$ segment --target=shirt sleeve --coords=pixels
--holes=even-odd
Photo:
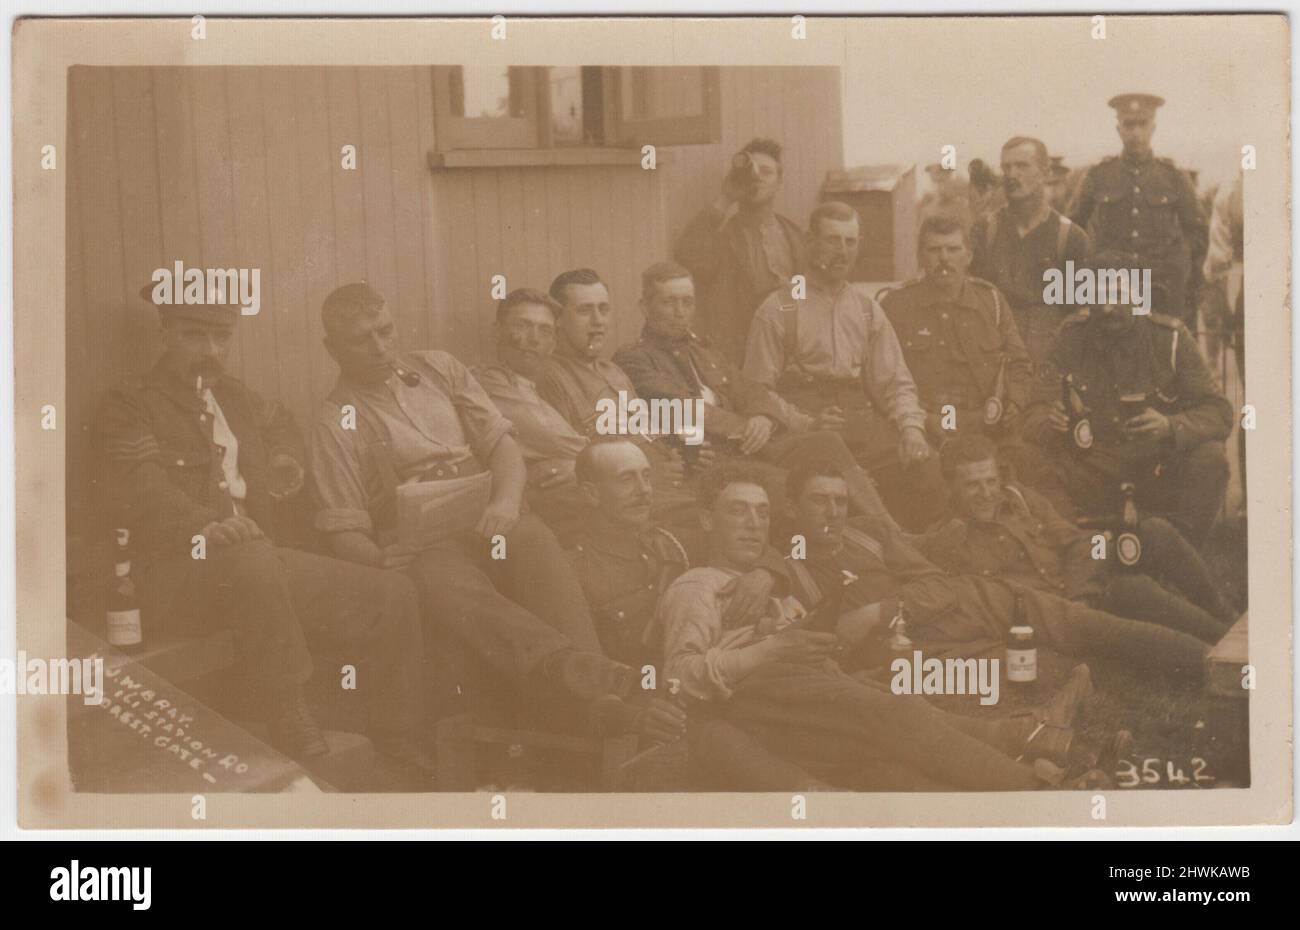
[[[785,366],[784,337],[784,327],[779,303],[769,298],[756,312],[750,326],[742,374],[752,381],[773,389]]]
[[[359,439],[354,430],[343,429],[341,408],[327,400],[310,434],[310,462],[316,507],[314,522],[316,529],[326,534],[356,530],[372,536],[373,524],[368,508],[369,500],[365,491],[364,468],[359,450]]]
[[[451,400],[457,411],[472,451],[482,463],[487,463],[498,441],[505,435],[515,433],[513,425],[504,417],[474,376],[461,362],[449,354],[441,353],[440,358],[432,355],[427,360],[444,372],[451,391]]]
[[[874,300],[867,298],[868,304],[865,309],[869,316],[869,340],[867,366],[869,392],[876,403],[885,410],[900,430],[912,426],[924,430],[926,416],[920,405],[916,386],[912,375],[906,364],[896,333],[884,312]]]
[[[716,592],[705,582],[683,578],[671,585],[665,593],[658,608],[658,622],[665,631],[665,666],[668,678],[678,680],[682,689],[690,696],[701,699],[727,699],[732,693],[732,687],[724,672],[724,650],[718,646],[721,630],[721,609]]]

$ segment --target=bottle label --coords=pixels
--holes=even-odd
[[[139,608],[122,611],[107,611],[107,639],[109,644],[115,646],[130,646],[140,644],[142,640],[142,631],[140,613]]]
[[[1037,649],[1012,649],[1008,648],[1006,653],[1007,669],[1007,680],[1014,682],[1031,682],[1037,680]]]

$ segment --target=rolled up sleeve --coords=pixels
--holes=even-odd
[[[701,699],[725,699],[731,696],[732,688],[724,672],[724,651],[718,644],[721,638],[721,613],[716,592],[706,583],[679,578],[665,593],[658,609],[658,622],[665,631],[666,672],[669,680],[677,679],[682,689],[690,696]]]
[[[514,428],[492,401],[488,394],[469,370],[452,356],[442,353],[441,362],[451,389],[451,399],[458,413],[471,449],[480,462],[488,462],[499,440],[507,434],[514,435]]]
[[[364,467],[358,448],[359,440],[354,431],[342,428],[342,409],[328,401],[312,430],[310,438],[310,457],[316,508],[314,523],[317,530],[327,534],[348,531],[358,531],[373,535],[373,522],[368,509],[369,501],[365,490]]]

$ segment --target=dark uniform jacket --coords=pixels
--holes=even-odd
[[[1104,562],[1092,559],[1090,537],[1058,513],[1045,498],[1024,485],[1007,482],[993,522],[956,518],[930,533],[922,543],[922,552],[940,567],[952,573],[1005,579],[1017,585],[1073,599],[1088,598],[1101,594]]]
[[[692,333],[678,339],[671,339],[653,332],[646,327],[637,343],[619,348],[613,360],[629,376],[642,398],[691,399],[702,397],[702,386],[707,386],[717,398],[717,405],[707,409],[704,419],[705,434],[710,438],[723,439],[741,430],[749,417],[761,414],[771,419],[775,425],[789,425],[786,421],[788,409],[770,389],[745,377],[732,362]]]
[[[1152,267],[1153,282],[1163,283],[1168,290],[1168,306],[1155,309],[1180,317],[1185,311],[1184,292],[1205,253],[1208,233],[1207,223],[1190,180],[1169,159],[1152,157],[1137,159],[1125,155],[1108,157],[1088,171],[1082,183],[1071,213],[1073,221],[1088,230],[1092,238],[1094,254],[1115,250],[1129,255],[1134,267]]]
[[[674,532],[652,525],[638,533],[616,532],[589,518],[569,555],[591,611],[604,654],[637,669],[647,664],[662,667],[662,631],[653,629],[656,609],[662,594],[673,581],[690,568],[704,563],[706,545],[699,532]],[[774,579],[773,595],[782,596],[789,590],[785,564],[780,554],[769,548],[757,566],[768,571]]]
[[[906,363],[916,383],[922,405],[928,413],[937,414],[944,404],[952,404],[958,410],[958,425],[967,415],[982,420],[985,402],[994,392],[1000,370],[1004,370],[1003,393],[1004,417],[1023,410],[1027,406],[1031,375],[1029,359],[1006,301],[995,286],[981,279],[967,276],[956,301],[947,300],[928,279],[913,283],[887,294],[882,304],[901,345]]]
[[[214,443],[214,421],[192,384],[181,384],[157,366],[146,375],[131,379],[109,392],[97,416],[97,442],[106,465],[105,499],[118,524],[130,528],[134,567],[143,568],[158,560],[190,555],[192,537],[210,522],[231,516],[235,512],[222,469],[222,447]],[[211,390],[239,444],[237,467],[246,485],[245,511],[269,537],[273,534],[272,501],[268,493],[268,462],[279,452],[293,457],[306,471],[305,445],[289,413],[278,403],[261,398],[236,379],[222,375]]]
[[[1021,238],[1008,208],[1004,207],[994,214],[980,219],[971,230],[972,252],[971,273],[994,283],[1013,307],[1034,306],[1043,304],[1044,274],[1048,269],[1057,268],[1064,274],[1066,261],[1072,261],[1079,267],[1087,260],[1090,247],[1089,239],[1085,231],[1055,210],[1050,210],[1045,220]]]
[[[789,286],[789,276],[803,265],[803,236],[798,224],[778,214],[775,218],[791,259],[790,270],[773,269],[768,261],[760,230],[737,215],[723,221],[723,215],[711,207],[700,212],[685,229],[674,248],[674,257],[691,271],[699,291],[699,304],[713,316],[700,323],[715,340],[719,351],[738,362],[743,354],[750,319],[762,300],[776,287]]]
[[[1025,419],[1025,437],[1046,445],[1066,448],[1066,438],[1051,431],[1045,419],[1051,405],[1061,398],[1060,376],[1066,372],[1073,375],[1075,387],[1088,411],[1095,443],[1085,454],[1104,468],[1104,460],[1145,463],[1183,454],[1203,442],[1224,440],[1232,429],[1233,409],[1221,391],[1193,336],[1180,321],[1156,313],[1135,317],[1132,326],[1121,334],[1106,335],[1086,308],[1065,320],[1043,376],[1035,385],[1036,400]],[[1144,397],[1147,405],[1170,417],[1173,437],[1165,440],[1126,438],[1121,432],[1122,423],[1131,415],[1120,406],[1121,396]]]

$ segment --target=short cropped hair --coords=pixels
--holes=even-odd
[[[635,442],[629,437],[624,435],[599,435],[594,437],[578,454],[575,461],[575,478],[579,484],[596,482],[598,478],[599,463],[597,458],[601,449],[620,444],[626,444],[635,448],[639,448]]]
[[[570,285],[577,285],[584,286],[605,283],[597,272],[589,268],[579,268],[565,271],[558,275],[552,282],[549,289],[549,295],[562,306],[566,303],[566,288]]]
[[[497,303],[496,322],[500,325],[507,320],[511,310],[517,306],[533,304],[543,306],[549,310],[553,318],[557,318],[562,311],[562,307],[546,293],[534,288],[517,288]]]
[[[1036,159],[1040,166],[1046,173],[1050,168],[1050,157],[1047,147],[1044,142],[1034,137],[1022,136],[1015,136],[1003,144],[1001,151],[1005,152],[1009,149],[1025,145],[1030,145],[1034,147]]]
[[[835,200],[828,200],[817,205],[810,214],[808,225],[808,233],[814,236],[818,235],[818,224],[823,219],[830,219],[840,221],[854,220],[860,222],[857,212],[849,204]]]
[[[796,503],[798,498],[813,479],[823,477],[847,480],[843,469],[828,461],[813,459],[805,459],[788,471],[785,484],[786,500],[792,505]]]
[[[763,137],[756,137],[748,142],[740,151],[744,153],[751,153],[762,154],[770,157],[780,166],[782,162],[783,146],[774,139]]]
[[[655,296],[658,286],[667,281],[683,278],[694,280],[692,273],[683,265],[675,261],[668,260],[655,263],[644,270],[641,275],[642,298],[648,301]]]
[[[322,324],[327,334],[332,335],[336,333],[357,316],[377,314],[383,309],[385,303],[384,296],[365,282],[357,282],[338,287],[325,298],[321,310]]]
[[[934,235],[940,236],[960,232],[962,236],[963,243],[969,246],[970,242],[969,229],[958,219],[950,215],[942,214],[932,214],[923,220],[918,233],[918,249],[922,248],[927,236]]]
[[[711,509],[718,498],[726,488],[733,484],[751,484],[762,488],[770,500],[771,494],[762,473],[750,465],[743,463],[728,464],[713,467],[703,475],[699,482],[696,497],[698,506],[704,509]]]
[[[991,460],[999,462],[997,445],[985,435],[975,433],[960,435],[943,444],[940,455],[942,473],[945,479],[951,480],[955,475],[958,466],[983,462]]]

